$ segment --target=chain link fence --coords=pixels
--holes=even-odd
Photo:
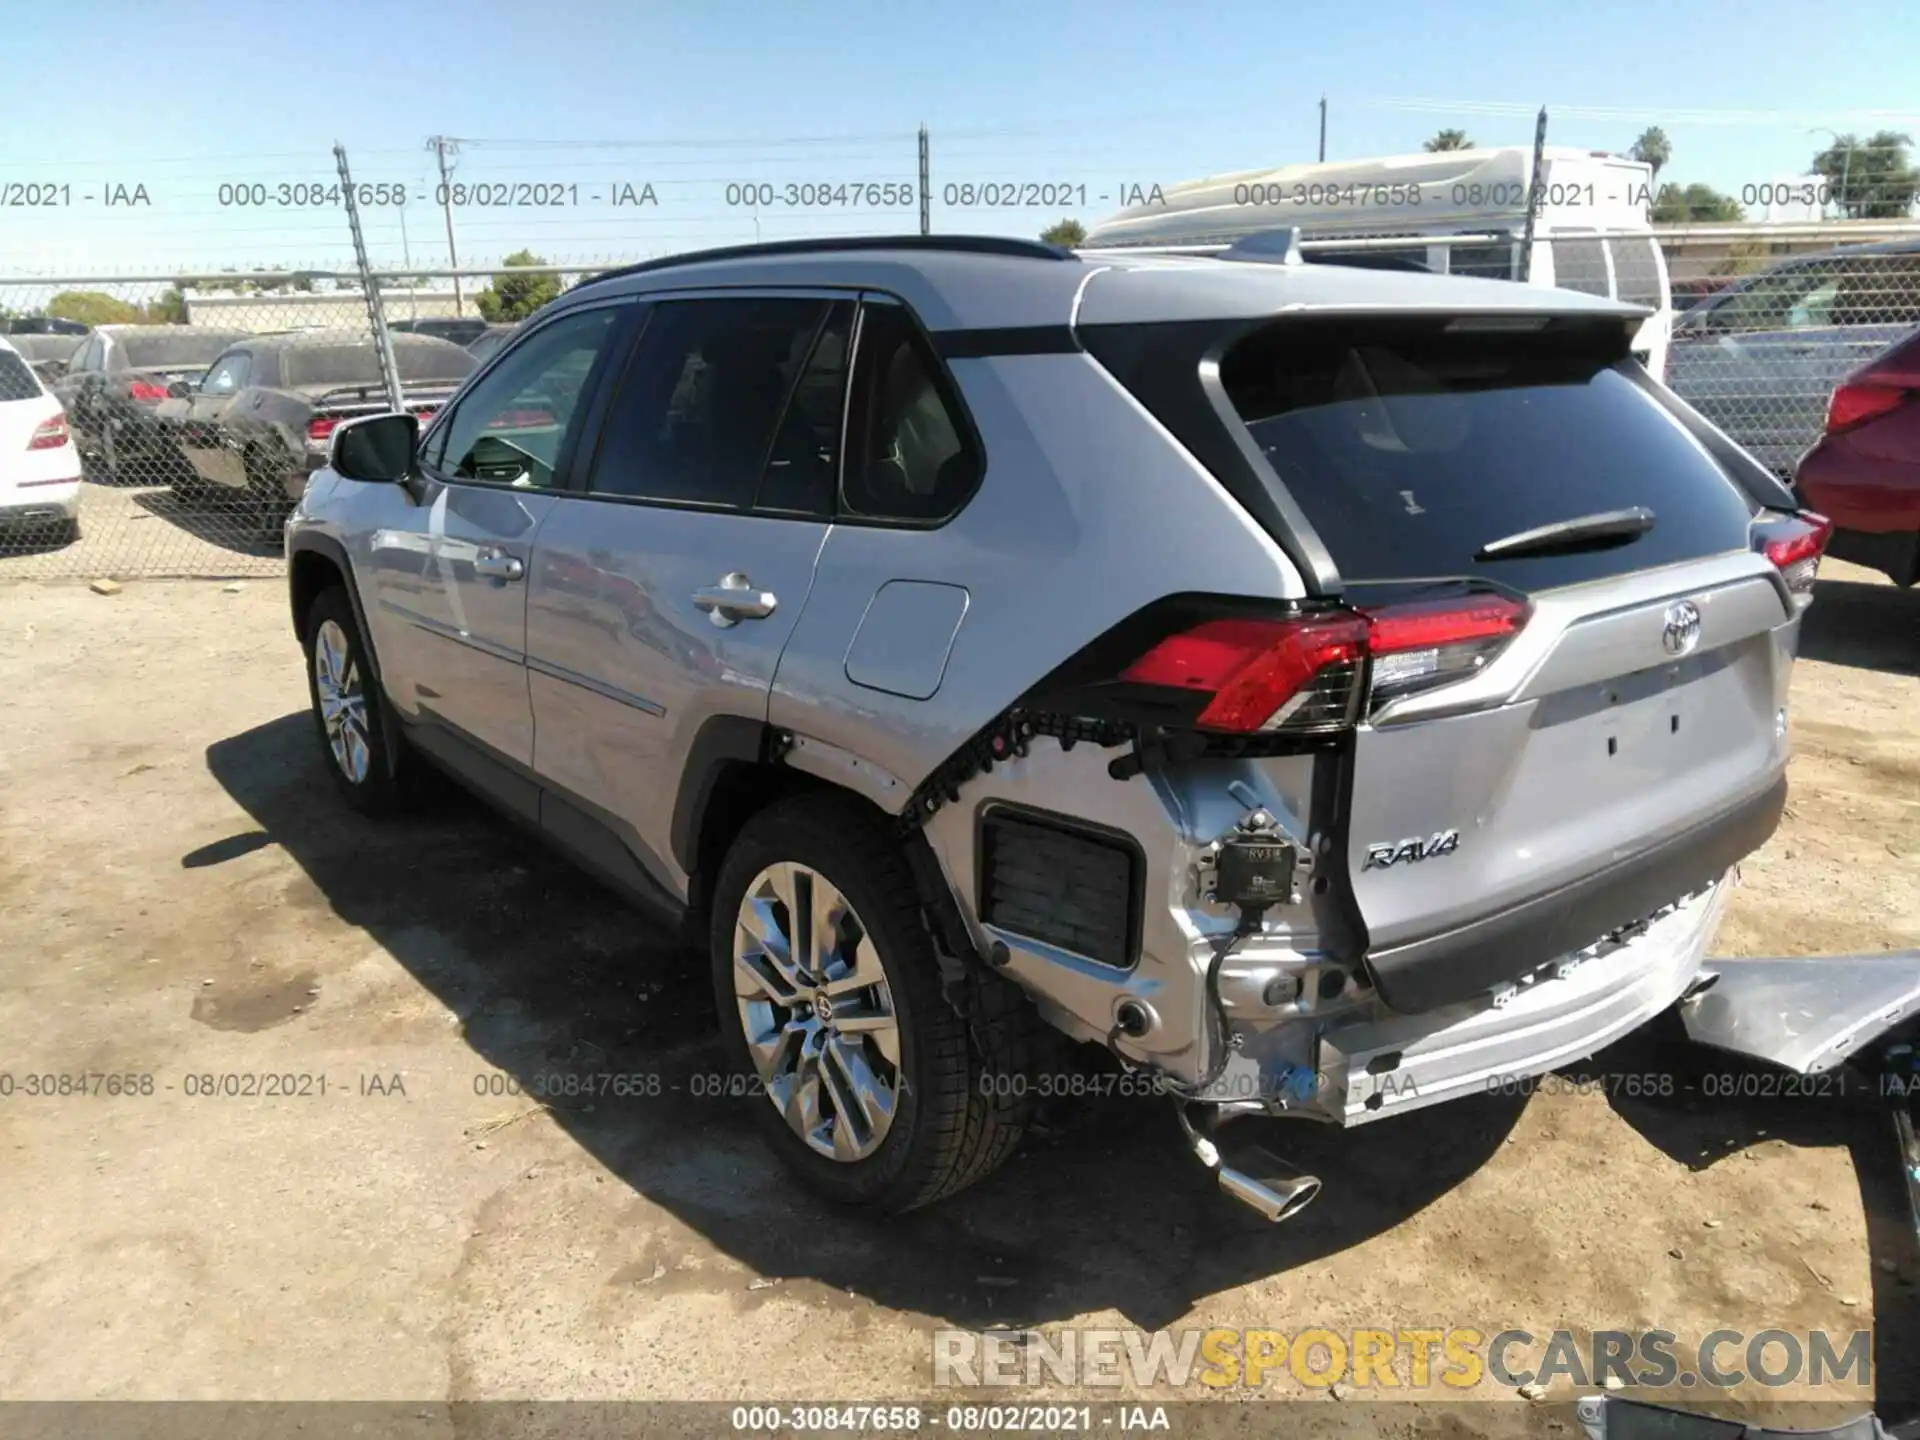
[[[112,181],[74,165],[72,181],[14,183],[0,164],[0,218],[9,228],[0,281],[0,409],[0,525],[0,577],[263,576],[281,571],[280,524],[339,421],[388,405],[369,313],[369,287],[385,309],[404,404],[430,414],[521,317],[583,276],[630,261],[718,243],[917,231],[1056,233],[1073,244],[1080,222],[1154,201],[1184,173],[1152,162],[1116,164],[1087,137],[1055,137],[1008,163],[1027,138],[995,130],[923,132],[815,140],[595,143],[452,139],[356,156],[352,185],[367,262],[350,239],[341,161],[264,156],[167,163],[149,181]],[[1659,311],[1639,348],[1671,386],[1784,477],[1823,430],[1830,394],[1848,374],[1920,326],[1920,227],[1905,159],[1839,138],[1813,174],[1744,184],[1736,196],[1659,180],[1646,194],[1651,230],[1543,223],[1530,248],[1521,224],[1411,232],[1373,222],[1308,234],[1308,260],[1492,277],[1624,299]],[[1512,149],[1538,139],[1533,114],[1516,109],[1473,122]],[[194,269],[180,262],[186,245],[253,259]]]

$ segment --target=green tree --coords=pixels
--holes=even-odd
[[[1695,182],[1682,187],[1674,181],[1660,186],[1653,205],[1652,220],[1657,223],[1737,222],[1746,219],[1744,208],[1730,196],[1724,194],[1703,183]]]
[[[1829,182],[1837,203],[1845,217],[1859,219],[1899,219],[1910,215],[1920,183],[1920,173],[1907,160],[1912,138],[1904,133],[1880,130],[1863,141],[1851,133],[1836,137],[1835,143],[1812,158],[1811,169]]]
[[[147,319],[142,309],[128,302],[99,291],[63,291],[50,298],[45,307],[45,313],[50,316],[72,320],[91,326],[113,323],[139,323]]]
[[[1475,148],[1475,144],[1464,130],[1448,128],[1439,131],[1423,144],[1423,150],[1432,153],[1465,150]]]
[[[180,289],[170,287],[162,291],[158,297],[146,305],[145,318],[149,323],[166,324],[189,324],[188,312]]]
[[[1039,237],[1043,242],[1068,248],[1074,248],[1084,244],[1087,234],[1084,225],[1076,219],[1068,217],[1059,220],[1042,231]]]
[[[560,277],[553,275],[515,275],[509,272],[493,274],[491,284],[475,296],[475,302],[483,317],[490,323],[510,323],[526,318],[561,293]],[[528,249],[507,255],[502,263],[507,267],[540,267],[548,263]]]
[[[1651,167],[1653,180],[1657,182],[1660,172],[1671,159],[1671,145],[1663,129],[1657,126],[1652,126],[1643,131],[1634,143],[1629,152],[1632,158]]]

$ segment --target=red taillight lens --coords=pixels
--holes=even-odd
[[[1381,607],[1358,613],[1347,610],[1285,618],[1210,619],[1160,641],[1121,672],[1121,682],[1208,693],[1210,698],[1193,723],[1204,729],[1234,733],[1328,731],[1354,723],[1368,659],[1372,658],[1372,698],[1384,699],[1460,679],[1478,671],[1525,625],[1531,608],[1524,602],[1483,595],[1464,599]]]
[[[1833,523],[1827,517],[1811,512],[1802,512],[1799,516],[1772,523],[1763,528],[1756,537],[1757,546],[1780,571],[1788,589],[1802,607],[1811,602],[1820,560],[1832,535]]]
[[[1370,652],[1373,656],[1372,694],[1376,701],[1461,679],[1483,668],[1530,617],[1530,605],[1501,596],[1476,596],[1469,599],[1414,603],[1368,610]]]
[[[129,395],[132,400],[142,403],[155,403],[168,399],[168,391],[165,385],[139,380],[129,382]]]
[[[64,415],[57,415],[37,425],[26,446],[29,451],[55,449],[68,445],[70,441],[70,431]]]
[[[339,420],[333,417],[317,418],[309,419],[306,432],[309,443],[319,446],[325,446],[333,430],[337,427]]]
[[[1345,611],[1283,619],[1226,619],[1207,621],[1158,643],[1121,673],[1122,682],[1207,691],[1212,696],[1195,721],[1201,728],[1237,733],[1330,727],[1350,722],[1366,642],[1366,623],[1360,616]]]
[[[1827,411],[1826,432],[1833,435],[1897,408],[1908,396],[1909,392],[1898,387],[1868,382],[1841,384],[1832,394]]]

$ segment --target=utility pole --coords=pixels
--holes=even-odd
[[[1530,278],[1537,215],[1544,197],[1544,151],[1548,121],[1548,110],[1543,106],[1538,113],[1532,156],[1532,166],[1518,277],[1521,283],[1526,283]]]
[[[439,192],[444,215],[449,252],[450,268],[455,271],[453,281],[456,304],[456,316],[463,313],[462,291],[452,215],[449,154],[457,152],[458,142],[450,137],[436,135],[428,139],[427,147],[436,153],[439,178]]]
[[[1324,162],[1326,157],[1327,100],[1324,93],[1319,101],[1319,132],[1318,155],[1319,161]]]
[[[919,207],[919,234],[930,235],[930,163],[928,130],[924,124],[918,129]]]

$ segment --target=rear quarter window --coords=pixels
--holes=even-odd
[[[1316,529],[1344,579],[1355,582],[1468,577],[1534,590],[1745,548],[1752,503],[1627,369],[1625,328],[1613,324],[1534,333],[1449,331],[1446,321],[1282,321],[1240,342],[1222,360],[1221,383],[1264,457]],[[1476,558],[1484,545],[1532,528],[1631,506],[1645,506],[1657,517],[1649,533],[1609,549],[1492,560]]]

